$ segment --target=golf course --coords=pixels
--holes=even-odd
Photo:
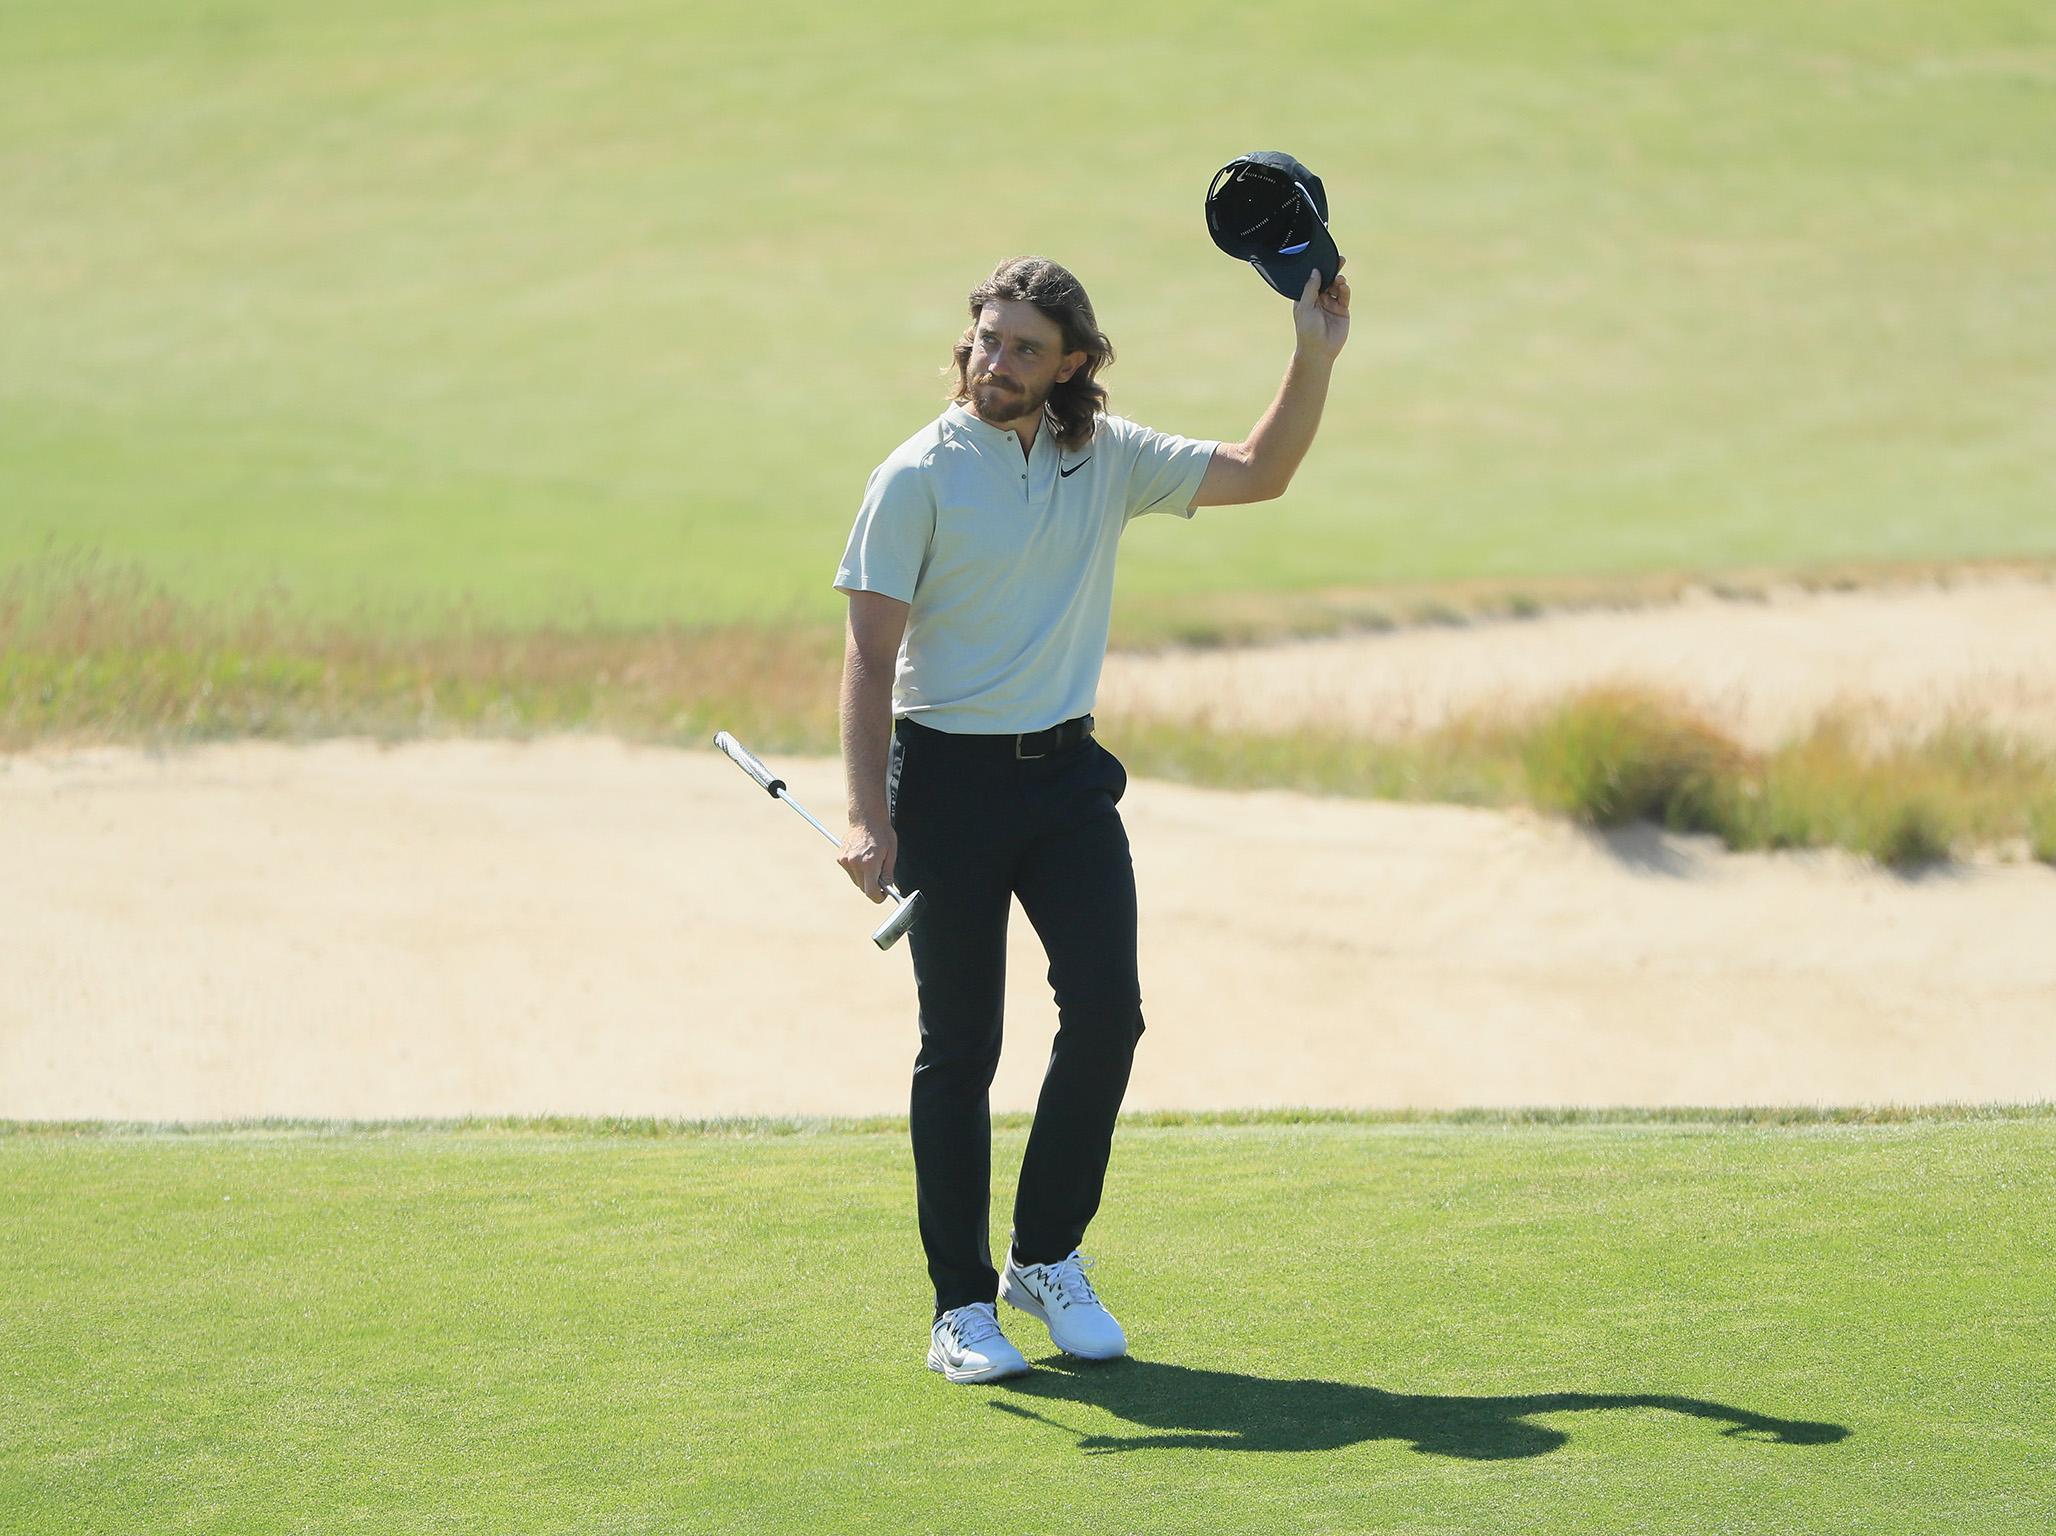
[[[2038,1533],[2056,1528],[2056,946],[2056,11],[2027,0],[1142,4],[991,19],[921,0],[852,7],[267,0],[17,0],[0,19],[0,1530],[8,1533],[779,1532]],[[840,830],[838,561],[872,468],[945,406],[968,293],[1002,258],[1037,251],[1078,273],[1115,348],[1109,408],[1164,432],[1239,442],[1293,357],[1289,305],[1208,242],[1201,199],[1218,166],[1274,146],[1320,174],[1354,298],[1318,439],[1283,499],[1138,520],[1123,535],[1098,738],[1128,766],[1146,1018],[1090,1253],[1131,1358],[1085,1363],[1003,1305],[1029,1374],[967,1387],[932,1374],[906,1090],[917,1042],[913,982],[821,840],[709,749],[732,730]],[[992,1245],[1002,1246],[1055,1016],[1036,933],[1015,913],[994,1113]]]
[[[992,1388],[948,1388],[918,1368],[924,1277],[879,1257],[910,1243],[905,1138],[897,1128],[614,1124],[24,1133],[1,1140],[0,1268],[12,1300],[0,1497],[19,1530],[1057,1531],[1086,1526],[1156,1531],[2042,1531],[2052,1516],[2046,1426],[2056,1119],[1947,1113],[1885,1124],[1771,1119],[1427,1123],[1369,1119],[1138,1124],[1123,1128],[1101,1241],[1106,1284],[1146,1326],[1132,1359],[1091,1366],[1032,1348],[1033,1374]],[[1024,1140],[1017,1124],[996,1134],[996,1167],[1012,1168]],[[765,1338],[795,1331],[806,1349],[767,1353]]]

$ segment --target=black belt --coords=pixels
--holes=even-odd
[[[1094,727],[1093,715],[1087,714],[1042,731],[1018,734],[1014,738],[1014,755],[1018,760],[1044,757],[1080,744],[1092,735]]]
[[[1094,716],[1087,714],[1040,731],[1005,735],[997,735],[944,732],[921,724],[910,717],[900,718],[898,726],[960,746],[995,750],[1019,760],[1039,759],[1078,745],[1094,734]]]

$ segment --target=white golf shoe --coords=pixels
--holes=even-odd
[[[994,1303],[976,1303],[952,1309],[934,1321],[927,1364],[929,1369],[943,1374],[950,1382],[964,1383],[987,1382],[1026,1373],[1030,1368],[1026,1359],[1006,1338],[998,1323]]]
[[[1098,1297],[1085,1273],[1091,1261],[1075,1250],[1067,1258],[1055,1264],[1018,1265],[1010,1252],[1000,1283],[1000,1297],[1010,1305],[1044,1322],[1059,1350],[1081,1358],[1099,1360],[1122,1357],[1128,1348],[1122,1328]]]

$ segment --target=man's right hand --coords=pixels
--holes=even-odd
[[[887,782],[893,733],[891,686],[910,605],[874,592],[851,591],[841,699],[841,736],[848,793],[848,831],[838,855],[839,863],[873,903],[884,900],[883,885],[892,880],[898,842],[890,818]]]
[[[852,822],[838,855],[838,862],[858,887],[874,904],[885,900],[884,886],[892,881],[897,848],[896,834],[889,823],[874,825],[861,821]]]

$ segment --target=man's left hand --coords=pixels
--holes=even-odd
[[[1325,289],[1318,288],[1321,273],[1317,270],[1310,274],[1301,296],[1294,301],[1293,312],[1298,347],[1333,362],[1348,338],[1350,297],[1347,279],[1339,274]]]

